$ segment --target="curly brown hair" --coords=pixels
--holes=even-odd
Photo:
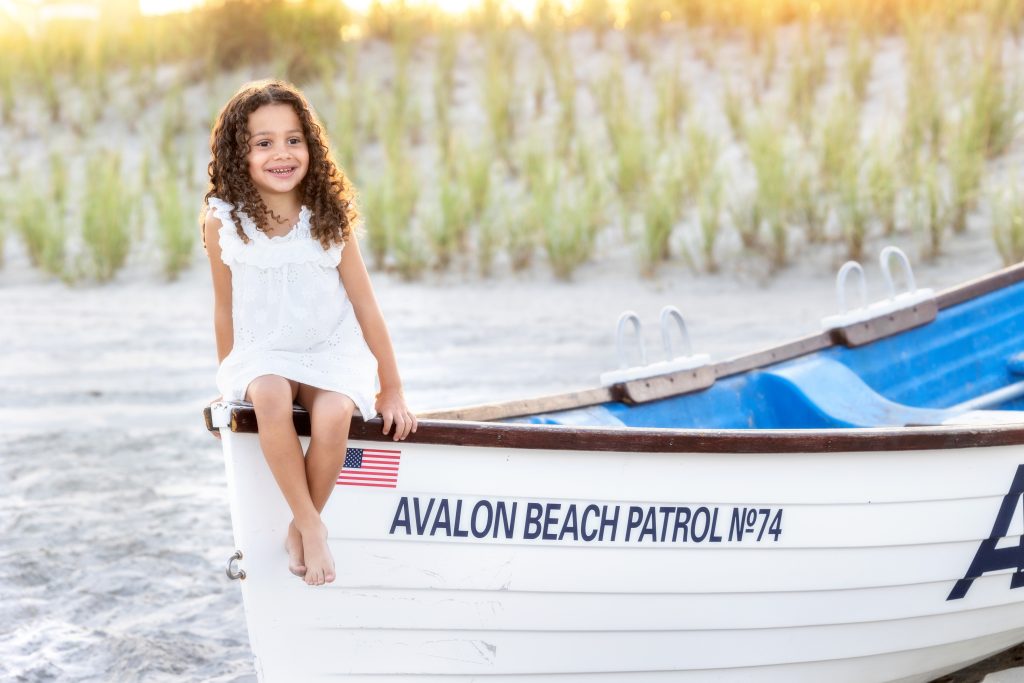
[[[242,240],[247,241],[237,213],[241,207],[261,231],[267,231],[270,217],[275,217],[263,201],[249,174],[247,162],[249,143],[248,119],[250,114],[262,106],[281,103],[290,105],[298,115],[309,152],[309,168],[300,185],[302,201],[311,211],[311,233],[325,249],[347,240],[355,228],[358,215],[353,187],[331,156],[326,131],[302,93],[292,84],[277,80],[261,80],[244,84],[220,111],[211,134],[210,144],[212,156],[208,168],[210,183],[205,198],[201,220],[205,221],[208,200],[213,196],[233,205],[231,214]]]

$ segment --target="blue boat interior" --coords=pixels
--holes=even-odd
[[[882,427],[938,424],[974,409],[1024,411],[1024,283],[1018,283],[943,310],[933,322],[857,348],[834,346],[805,356],[720,379],[705,390],[635,405],[617,402],[520,418],[509,421],[542,424],[661,428],[740,429],[797,429],[859,427]]]

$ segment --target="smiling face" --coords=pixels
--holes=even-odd
[[[309,163],[309,151],[299,118],[290,104],[264,104],[248,116],[249,148],[247,157],[249,174],[256,188],[266,203],[271,204],[282,195],[294,195],[294,199],[301,199],[299,188],[308,171]]]

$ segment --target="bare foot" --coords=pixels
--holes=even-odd
[[[321,522],[318,526],[301,532],[306,570],[304,577],[305,582],[309,585],[320,585],[333,582],[335,578],[335,565],[327,541],[327,528]]]
[[[299,577],[303,577],[306,573],[302,540],[302,536],[296,527],[293,520],[289,525],[285,546],[289,559],[289,568],[290,572]]]

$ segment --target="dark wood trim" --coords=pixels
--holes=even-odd
[[[938,307],[942,310],[1012,285],[1024,280],[1024,262],[1023,262],[942,291],[937,295]]]
[[[889,429],[769,430],[710,430],[688,429],[586,428],[562,426],[463,421],[423,420],[407,442],[445,445],[590,452],[601,451],[662,453],[812,453],[921,450],[1000,446],[1024,444],[1024,424],[989,426],[932,426]],[[360,418],[353,418],[349,439],[364,441],[391,441],[382,432],[382,421],[378,418],[365,422]],[[250,405],[236,404],[231,407],[230,428],[235,433],[256,433],[257,426],[254,412]],[[296,408],[294,415],[296,429],[301,436],[309,436],[309,415],[304,409]]]

